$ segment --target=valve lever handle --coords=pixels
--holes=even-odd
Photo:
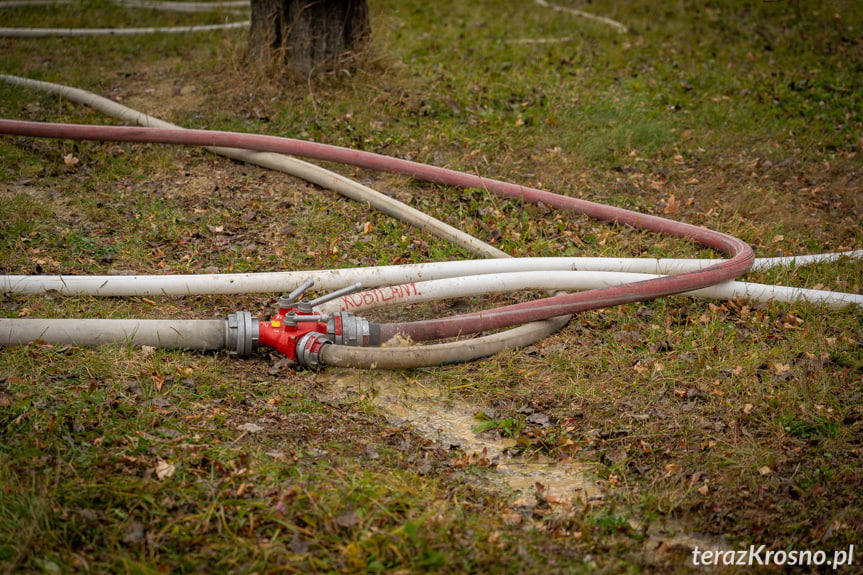
[[[309,289],[314,285],[314,279],[308,279],[299,286],[296,289],[280,299],[280,306],[283,302],[286,307],[290,305],[300,297]]]
[[[362,289],[362,283],[358,282],[354,284],[317,298],[308,303],[313,307],[354,292]]]

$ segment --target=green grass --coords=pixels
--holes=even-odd
[[[862,315],[857,309],[834,310],[801,304],[706,301],[677,296],[580,314],[560,333],[529,347],[468,364],[416,370],[411,381],[476,407],[478,431],[510,437],[525,455],[584,463],[603,492],[603,499],[569,507],[537,491],[516,494],[501,487],[493,468],[392,423],[368,397],[338,405],[312,373],[288,371],[268,352],[243,361],[220,354],[110,347],[87,349],[39,344],[0,350],[0,561],[3,572],[490,572],[679,572],[692,568],[687,545],[656,547],[672,535],[702,537],[738,548],[837,550],[861,542]],[[528,2],[372,2],[373,43],[356,68],[294,81],[263,73],[245,64],[245,32],[0,41],[0,71],[84,88],[185,126],[284,135],[413,159],[677,219],[741,237],[761,256],[862,249],[860,179],[863,9],[856,2],[692,2],[662,5],[597,1],[577,7],[624,22],[629,33]],[[41,140],[0,136],[0,271],[5,274],[199,273],[318,269],[468,258],[466,251],[312,185],[195,150],[162,146]],[[518,256],[584,255],[716,258],[701,246],[491,197],[479,190],[458,190],[337,166],[329,166]],[[243,308],[267,319],[279,294],[199,297],[97,298],[1,295],[3,317],[220,317]],[[226,14],[185,15],[91,4],[0,10],[5,26],[169,26],[222,21]],[[0,117],[41,121],[115,123],[96,112],[29,89],[0,89]],[[830,264],[749,273],[747,281],[860,293],[861,262],[843,260]],[[427,317],[530,299],[538,294],[513,294],[415,306],[380,318]],[[527,422],[527,412],[548,414],[548,427]],[[375,369],[362,393],[375,394]]]

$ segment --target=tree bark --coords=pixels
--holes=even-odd
[[[249,56],[251,60],[266,64],[276,63],[285,65],[289,71],[306,75],[319,68],[330,68],[340,63],[345,56],[359,50],[368,38],[370,31],[367,0],[251,0],[251,24],[249,40]]]

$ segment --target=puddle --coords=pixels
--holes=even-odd
[[[545,497],[564,505],[603,499],[603,492],[593,480],[592,466],[582,463],[562,462],[541,456],[527,458],[508,454],[507,449],[515,444],[514,440],[502,439],[476,434],[470,429],[480,423],[474,416],[481,408],[449,398],[445,389],[434,384],[425,385],[418,379],[396,372],[365,372],[329,368],[317,374],[316,379],[325,389],[319,399],[334,404],[343,404],[366,400],[382,408],[388,415],[388,422],[395,427],[410,425],[413,431],[447,449],[460,448],[466,455],[485,456],[495,467],[500,484],[521,492],[524,499],[532,500],[538,482],[543,485]],[[727,551],[731,548],[720,537],[694,532],[672,520],[663,520],[646,526],[634,520],[629,522],[634,531],[643,533],[643,555],[649,563],[663,562],[669,559],[690,556],[693,549],[717,551]]]
[[[506,449],[515,445],[515,440],[499,439],[475,433],[470,429],[480,423],[474,415],[482,410],[466,403],[446,398],[446,390],[436,386],[426,386],[416,379],[397,372],[362,372],[329,368],[317,374],[316,381],[325,386],[323,401],[341,404],[362,400],[369,401],[383,409],[388,415],[388,422],[395,427],[410,425],[414,432],[441,445],[444,449],[459,448],[467,455],[484,456],[493,464],[502,483],[526,496],[532,496],[537,482],[543,485],[545,496],[552,496],[561,502],[591,501],[603,498],[601,490],[591,479],[591,467],[585,464],[563,463],[541,456],[528,458],[509,454]]]

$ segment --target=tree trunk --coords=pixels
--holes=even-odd
[[[370,29],[367,4],[366,0],[251,0],[251,24],[249,40],[249,57],[254,61],[266,64],[276,62],[299,74],[307,75],[317,68],[330,68],[339,64],[344,57],[360,49],[369,36]]]

